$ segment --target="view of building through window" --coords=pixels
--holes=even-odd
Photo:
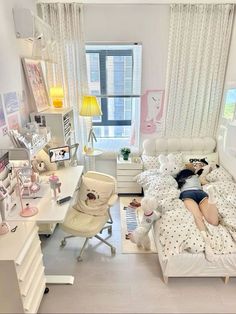
[[[116,139],[116,143],[120,140],[121,146],[129,143],[131,132],[131,125],[135,114],[134,110],[140,102],[141,82],[141,55],[142,49],[141,45],[86,45],[86,51],[87,65],[88,81],[90,94],[95,95],[100,103],[103,115],[102,116],[93,118],[93,125],[96,136],[98,140],[99,146],[107,140],[112,139]]]
[[[232,120],[234,117],[235,108],[236,102],[236,88],[231,88],[227,90],[225,100],[224,111],[224,115],[223,113],[224,118]]]

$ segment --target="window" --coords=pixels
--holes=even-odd
[[[234,116],[236,101],[236,88],[230,88],[226,90],[225,100],[223,116],[226,119],[233,120]]]
[[[116,150],[125,145],[129,145],[132,132],[132,123],[139,120],[137,116],[139,112],[140,100],[141,72],[141,45],[86,45],[87,70],[89,87],[90,94],[97,96],[100,103],[103,114],[102,116],[93,118],[93,126],[98,142],[94,145],[100,148],[104,148],[109,150]],[[136,134],[139,129],[136,124]]]

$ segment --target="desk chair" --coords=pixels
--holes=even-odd
[[[97,234],[102,232],[104,229],[108,229],[108,234],[112,234],[112,225],[113,221],[110,213],[110,209],[115,203],[118,197],[117,194],[117,188],[116,179],[109,175],[97,172],[89,171],[83,176],[79,191],[77,204],[71,207],[68,212],[63,223],[61,225],[62,230],[71,235],[65,237],[61,242],[61,247],[66,246],[66,239],[73,237],[84,237],[86,238],[79,255],[77,258],[78,261],[82,261],[82,256],[86,246],[90,238],[95,237],[110,247],[112,255],[116,253],[116,248],[100,236]]]

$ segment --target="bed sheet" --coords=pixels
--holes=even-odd
[[[169,176],[162,176],[158,170],[149,170],[144,172],[137,177],[137,182],[143,186],[145,190],[145,195],[154,196],[158,202],[158,209],[162,215],[158,224],[157,235],[162,246],[162,255],[164,259],[168,260],[170,256],[178,255],[183,252],[198,253],[204,252],[205,244],[201,236],[200,232],[197,228],[192,215],[185,207],[183,202],[179,198],[179,191],[177,188],[177,183],[173,177]],[[217,226],[213,226],[205,222],[212,249],[214,253],[219,255],[224,254],[231,254],[236,253],[236,185],[224,169],[220,167],[213,173],[210,184],[214,187],[216,200],[220,218],[220,224]]]

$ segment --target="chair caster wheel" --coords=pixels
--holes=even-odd
[[[108,230],[108,234],[112,234],[112,227],[109,227]]]
[[[67,243],[66,240],[62,240],[60,246],[60,247],[64,247],[66,244]]]
[[[44,294],[47,294],[49,292],[49,288],[47,286],[44,291]]]
[[[111,250],[112,255],[115,255],[116,253],[116,248],[112,247]]]
[[[80,262],[82,262],[83,259],[79,256],[78,258],[77,256],[77,261]]]

